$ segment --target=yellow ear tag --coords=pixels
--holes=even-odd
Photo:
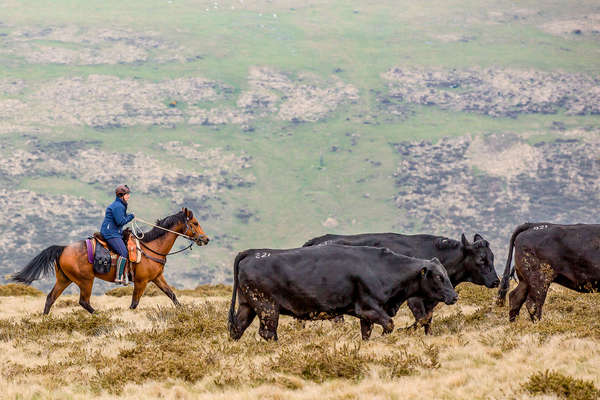
[[[421,271],[421,275],[424,276],[425,276],[425,269],[422,269]]]

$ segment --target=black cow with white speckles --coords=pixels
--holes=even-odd
[[[390,311],[398,308],[407,298],[417,296],[433,301],[453,304],[458,298],[443,266],[437,259],[425,260],[403,256],[384,248],[353,246],[329,245],[285,250],[261,249],[249,250],[239,253],[234,262],[234,285],[229,317],[229,331],[232,339],[238,340],[257,315],[260,320],[259,334],[266,340],[277,340],[277,328],[280,315],[288,315],[305,320],[329,319],[346,314],[360,318],[362,338],[369,339],[373,324],[382,325],[384,334],[393,332],[393,322],[390,316]],[[235,313],[236,297],[239,297],[239,307]]]

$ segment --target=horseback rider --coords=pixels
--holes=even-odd
[[[128,257],[128,250],[122,238],[122,227],[134,219],[134,213],[127,214],[127,207],[130,196],[130,188],[126,185],[120,185],[115,189],[116,197],[113,203],[108,206],[105,213],[105,217],[102,223],[100,232],[112,250],[119,254],[117,263],[115,283],[127,284],[126,280],[123,276]]]

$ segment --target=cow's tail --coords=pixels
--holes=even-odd
[[[22,270],[11,276],[11,280],[29,285],[35,280],[39,280],[42,275],[47,276],[52,272],[55,265],[59,267],[58,261],[66,246],[53,245],[47,248],[31,260]]]
[[[238,284],[238,276],[239,264],[244,258],[248,256],[249,251],[244,251],[239,253],[236,257],[234,262],[233,281],[233,289],[232,298],[229,311],[228,320],[228,327],[231,337],[237,339],[238,335],[236,327],[234,322],[235,308],[237,296]]]
[[[511,278],[514,278],[515,271],[514,268],[511,268],[511,264],[513,253],[514,243],[518,235],[523,232],[528,230],[536,224],[526,223],[518,226],[514,231],[509,242],[509,250],[506,264],[502,279],[499,287],[498,294],[496,302],[498,306],[503,306],[505,302],[506,295],[508,291],[509,287],[509,282]]]

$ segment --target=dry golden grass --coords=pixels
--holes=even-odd
[[[1,297],[0,305],[0,397],[31,399],[62,398],[112,398],[117,395],[124,398],[215,399],[339,399],[368,398],[391,399],[542,398],[597,399],[600,382],[600,330],[597,311],[600,307],[600,294],[582,295],[553,286],[546,304],[543,320],[533,325],[524,313],[513,325],[507,322],[507,309],[494,307],[494,291],[467,284],[459,285],[460,299],[457,306],[439,306],[434,317],[432,335],[401,329],[388,336],[381,336],[381,329],[376,327],[371,341],[361,342],[358,320],[349,317],[343,325],[325,321],[309,323],[304,329],[292,318],[281,317],[278,343],[263,341],[257,334],[258,323],[254,322],[239,342],[229,340],[226,321],[231,288],[198,288],[192,291],[178,291],[183,307],[175,308],[166,296],[145,297],[137,310],[128,310],[129,299],[112,296],[94,296],[91,302],[100,312],[90,316],[78,306],[76,296],[62,296],[49,316],[41,316],[44,300],[40,297]],[[395,319],[396,327],[403,328],[413,323],[409,313],[404,306]]]
[[[173,289],[173,290],[177,296],[203,297],[216,296],[231,296],[232,288],[231,286],[220,284],[215,285],[200,285],[193,289]],[[125,287],[118,287],[108,291],[105,295],[117,297],[125,297],[123,296],[131,297],[133,292],[133,286],[132,285]],[[152,284],[146,287],[146,289],[143,296],[163,296],[164,294],[156,285]]]

